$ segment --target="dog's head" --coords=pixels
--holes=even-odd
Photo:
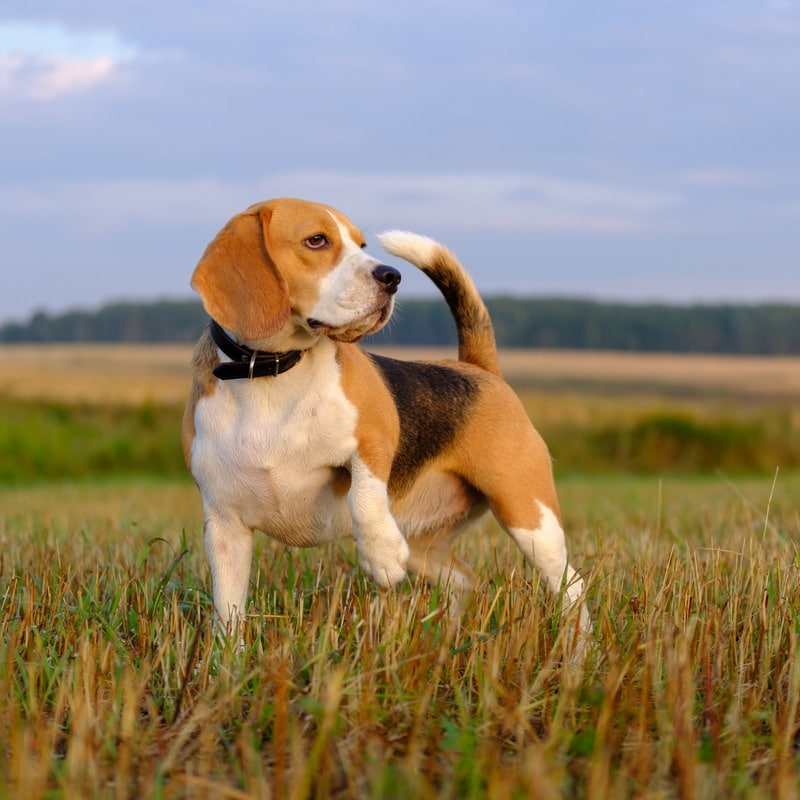
[[[208,246],[192,276],[191,286],[199,293],[210,316],[244,342],[257,347],[306,347],[321,335],[351,343],[381,328],[391,315],[401,273],[366,254],[363,234],[343,214],[325,205],[297,199],[281,198],[256,204],[232,218]]]

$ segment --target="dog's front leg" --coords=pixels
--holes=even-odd
[[[357,546],[361,568],[381,586],[388,587],[396,585],[405,577],[409,556],[409,548],[391,513],[386,482],[376,475],[360,456],[354,456],[351,465],[351,486],[349,494],[349,504],[352,521],[353,535]]]
[[[241,625],[244,619],[247,594],[253,551],[253,531],[236,518],[228,517],[224,518],[212,511],[207,511],[204,528],[204,541],[212,578],[213,595],[217,618],[223,633],[233,635],[238,631],[241,636]]]

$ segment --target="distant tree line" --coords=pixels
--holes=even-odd
[[[119,302],[106,305],[96,311],[77,310],[55,315],[40,311],[35,312],[26,323],[10,323],[0,327],[0,341],[7,343],[49,343],[53,342],[82,343],[145,343],[188,342],[196,339],[208,319],[200,301],[191,299],[182,301],[161,301],[150,303]]]
[[[678,306],[657,304],[639,305],[568,299],[493,297],[486,301],[494,323],[500,347],[529,348],[558,348],[780,355],[800,354],[800,306],[787,304]],[[26,322],[0,326],[1,343],[96,342],[157,343],[194,341],[208,320],[198,300],[145,303],[113,303],[95,311],[76,311],[60,314],[37,312]],[[448,309],[441,299],[405,299],[400,304],[389,326],[369,340],[380,345],[454,345],[456,330]]]

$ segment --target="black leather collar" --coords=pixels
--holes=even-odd
[[[208,325],[212,339],[222,352],[232,359],[232,362],[221,362],[213,370],[213,374],[221,380],[242,379],[251,379],[261,377],[274,377],[294,367],[300,360],[304,351],[294,350],[282,353],[275,353],[253,350],[234,341],[217,322],[212,319]]]

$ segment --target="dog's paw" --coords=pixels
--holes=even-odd
[[[358,540],[359,561],[362,570],[380,586],[386,588],[394,587],[406,577],[409,557],[409,547],[403,536],[398,531],[396,536],[375,538],[371,541]]]

